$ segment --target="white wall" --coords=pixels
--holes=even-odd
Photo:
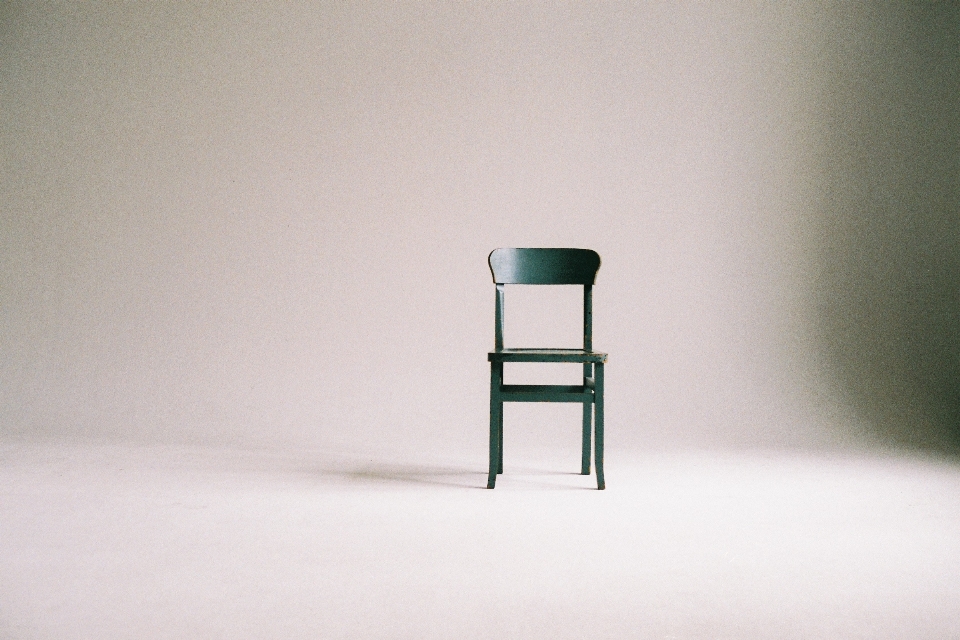
[[[608,350],[609,447],[809,446],[861,441],[870,398],[848,384],[859,372],[838,365],[837,335],[822,318],[843,317],[846,290],[827,265],[856,252],[839,242],[846,219],[831,204],[858,202],[840,122],[886,124],[881,108],[866,123],[855,118],[867,89],[837,93],[860,69],[850,63],[850,47],[899,59],[886,35],[901,24],[897,10],[849,12],[812,3],[491,4],[375,3],[184,5],[5,6],[0,37],[0,306],[0,438],[379,449],[412,446],[484,451],[487,410],[487,351],[492,345],[493,288],[484,259],[497,246],[575,246],[593,248],[604,258],[596,290],[596,347]]]

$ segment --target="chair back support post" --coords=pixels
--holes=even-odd
[[[585,283],[583,294],[583,326],[583,349],[586,351],[592,351],[592,285]],[[584,363],[582,368],[583,372],[584,384],[586,385],[589,379],[593,377],[593,365],[589,363]],[[585,434],[585,443],[588,436]],[[587,408],[585,405],[585,412]]]
[[[495,329],[495,351],[503,351],[504,317],[504,284],[496,284]]]
[[[583,294],[583,349],[587,351],[592,350],[592,284],[585,284]]]

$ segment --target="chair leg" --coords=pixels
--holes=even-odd
[[[583,407],[582,422],[582,452],[581,475],[590,475],[590,470],[592,418],[592,403],[585,403],[581,406]],[[587,385],[587,380],[593,376],[591,363],[583,363],[583,384]]]
[[[499,442],[498,449],[499,453],[498,468],[497,473],[502,475],[503,471],[503,409],[504,403],[499,401],[498,412],[498,426]]]
[[[598,490],[605,490],[605,484],[603,468],[604,436],[604,364],[598,362],[595,366],[595,420],[595,462],[597,477]]]
[[[591,471],[591,461],[592,411],[592,403],[585,403],[581,406],[583,407],[582,422],[582,454],[581,475],[589,475]]]
[[[499,363],[491,362],[490,414],[490,425],[489,468],[487,488],[491,489],[495,488],[496,477],[500,464],[501,457],[502,417],[502,403],[499,398],[502,373],[502,365],[498,366]]]

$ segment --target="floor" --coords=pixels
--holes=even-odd
[[[911,455],[683,452],[607,456],[607,491],[596,492],[593,478],[575,475],[578,461],[536,456],[509,462],[495,492],[486,490],[484,461],[393,461],[307,451],[291,454],[199,449],[0,445],[0,638],[30,639],[117,638],[711,638],[960,638],[960,465]]]

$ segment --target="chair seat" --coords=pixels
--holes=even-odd
[[[506,349],[488,353],[488,361],[493,362],[563,362],[586,363],[606,363],[607,353],[596,352],[580,349],[522,348],[524,349]]]

